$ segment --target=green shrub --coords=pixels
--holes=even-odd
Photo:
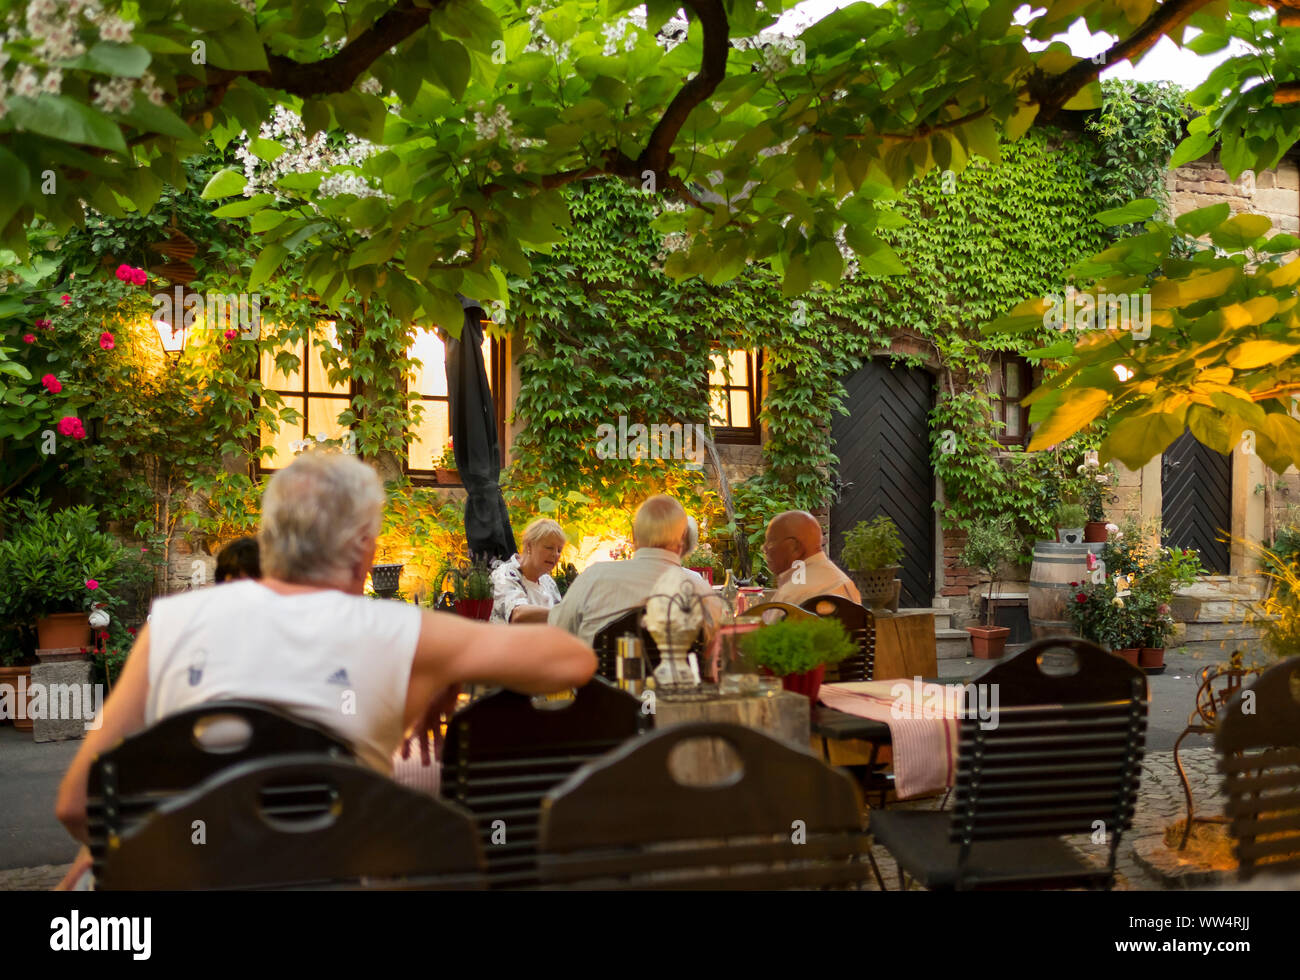
[[[837,663],[854,653],[857,648],[838,619],[818,619],[784,620],[761,628],[740,637],[741,650],[751,662],[767,668],[779,676],[806,672],[824,664]]]
[[[1058,528],[1082,528],[1086,522],[1087,514],[1083,505],[1075,503],[1061,503],[1056,510],[1056,524]]]
[[[861,572],[879,570],[898,565],[903,557],[904,549],[897,527],[889,517],[881,515],[870,522],[862,521],[844,534],[844,547],[841,554],[841,560],[848,569]]]

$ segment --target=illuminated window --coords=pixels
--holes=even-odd
[[[1020,404],[1020,400],[1028,394],[1032,383],[1032,375],[1030,367],[1024,359],[1014,354],[1004,353],[998,355],[993,363],[988,383],[995,420],[1005,424],[998,436],[999,441],[1006,445],[1024,445],[1029,434],[1028,409]]]
[[[713,353],[709,378],[710,398],[710,421],[718,441],[736,443],[760,443],[758,415],[761,399],[759,389],[761,366],[759,353],[754,351],[733,350]]]
[[[269,472],[285,467],[294,459],[294,444],[306,440],[346,438],[348,427],[338,423],[338,416],[351,406],[358,387],[349,380],[330,385],[318,345],[321,338],[338,349],[334,321],[322,321],[322,335],[312,343],[309,357],[305,341],[262,354],[260,377],[267,388],[280,394],[286,405],[302,415],[299,424],[281,423],[279,434],[263,427],[260,445],[273,447],[275,453],[259,464],[260,471]],[[449,396],[443,342],[432,329],[418,329],[409,356],[423,363],[407,377],[407,388],[423,410],[420,422],[413,423],[405,471],[417,479],[431,479],[450,435]],[[484,338],[483,350],[490,388],[497,392],[499,385],[492,341]],[[290,353],[300,358],[297,370],[286,371],[277,365],[276,353]],[[501,406],[497,406],[499,428],[502,417]]]
[[[433,329],[417,329],[410,353],[411,357],[423,363],[414,369],[407,381],[408,393],[417,396],[412,402],[423,407],[421,422],[413,425],[412,438],[408,448],[408,460],[405,470],[410,474],[431,477],[436,469],[450,435],[449,396],[445,362],[445,345]],[[490,388],[495,396],[499,388],[493,358],[493,342],[485,335],[482,347],[484,362]],[[496,405],[497,415],[501,417],[501,406]]]
[[[261,445],[274,447],[274,454],[262,460],[258,468],[264,471],[272,471],[288,465],[294,458],[293,443],[322,436],[326,439],[343,439],[349,429],[338,422],[338,415],[350,407],[354,391],[350,380],[330,385],[319,345],[321,339],[338,349],[335,321],[321,321],[321,335],[310,344],[305,341],[261,354],[260,377],[265,387],[281,395],[286,407],[296,410],[302,416],[298,424],[280,422],[280,432],[274,433],[264,426],[261,433]],[[282,353],[298,357],[298,368],[291,371],[282,370],[276,356]]]

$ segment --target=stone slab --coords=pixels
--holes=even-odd
[[[91,684],[92,664],[86,659],[53,663],[40,663],[32,667],[30,684],[43,685],[47,693],[45,714],[60,716],[34,718],[33,739],[37,742],[49,742],[84,738],[86,731],[86,724],[93,720],[97,703],[93,697],[94,688]],[[91,705],[83,703],[87,691],[92,695]],[[66,692],[66,699],[61,692]]]

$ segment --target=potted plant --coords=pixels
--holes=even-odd
[[[721,578],[723,574],[721,564],[709,543],[701,543],[696,549],[688,554],[683,560],[683,566],[697,572],[712,586],[715,581],[715,570]]]
[[[457,464],[454,453],[453,440],[449,438],[440,457],[435,462],[436,481],[441,485],[459,485],[460,481]]]
[[[99,531],[96,511],[85,505],[51,512],[48,503],[33,496],[7,504],[3,513],[9,536],[0,543],[0,619],[35,624],[39,649],[87,648],[92,640],[88,613],[96,604],[113,605],[113,592],[129,578],[134,556],[111,536]]]
[[[579,574],[573,562],[561,562],[551,574],[561,596],[563,597]]]
[[[738,639],[742,652],[750,661],[771,674],[782,678],[784,689],[806,695],[815,705],[827,664],[839,663],[858,649],[839,620],[827,618],[808,618],[796,620],[785,619],[743,635]]]
[[[874,609],[881,608],[892,601],[895,581],[904,549],[896,525],[888,516],[880,515],[870,522],[862,521],[845,533],[841,561],[853,576],[861,594],[862,602]]]
[[[996,594],[1002,565],[1016,557],[1019,550],[1019,542],[1009,523],[1004,522],[972,527],[960,560],[965,567],[977,569],[988,575],[990,583],[984,625],[966,627],[971,636],[974,656],[985,659],[996,659],[1002,656],[1010,629],[1004,626],[994,626],[993,621]]]
[[[494,602],[494,588],[486,561],[479,559],[466,564],[445,566],[435,578],[429,603],[439,608],[452,608],[457,614],[468,618],[486,621],[490,619]]]
[[[1097,450],[1085,452],[1084,463],[1079,466],[1079,473],[1083,479],[1082,486],[1083,502],[1086,509],[1086,520],[1083,540],[1090,543],[1105,542],[1108,538],[1109,529],[1105,517],[1105,487],[1109,486],[1114,475],[1114,467],[1109,464],[1103,467],[1099,463]]]
[[[1062,502],[1056,507],[1055,522],[1059,543],[1072,545],[1082,543],[1084,539],[1084,529],[1086,514],[1085,508],[1081,504],[1070,502]]]

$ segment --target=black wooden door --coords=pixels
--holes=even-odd
[[[847,416],[839,416],[832,424],[833,447],[840,460],[841,499],[831,507],[830,553],[837,561],[843,546],[843,534],[862,520],[869,521],[884,513],[898,526],[905,550],[901,573],[903,606],[930,607],[934,593],[934,479],[930,461],[928,417],[933,399],[933,377],[923,369],[891,368],[885,360],[870,360],[845,382]]]
[[[1222,455],[1198,442],[1188,430],[1166,450],[1162,460],[1163,527],[1166,544],[1173,547],[1198,549],[1205,568],[1216,574],[1227,574],[1229,570],[1229,548],[1227,542],[1218,540],[1221,535],[1225,536],[1231,526],[1231,457]]]

